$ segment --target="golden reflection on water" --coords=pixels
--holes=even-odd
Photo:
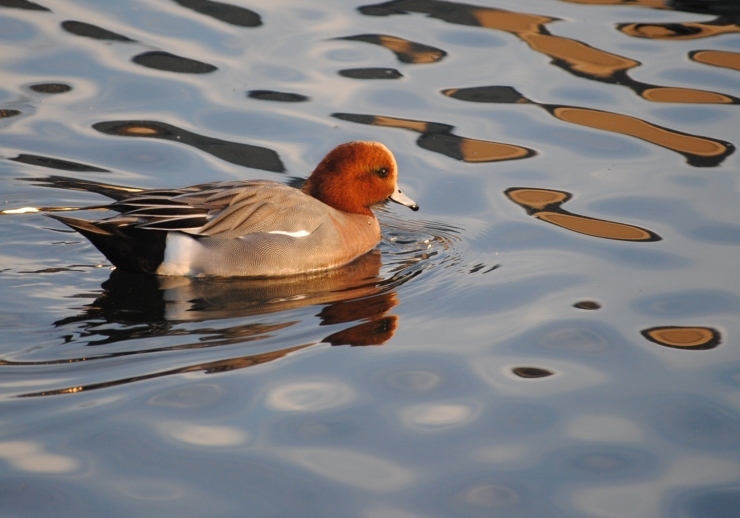
[[[493,8],[478,8],[477,6],[462,4],[451,3],[461,10],[470,9],[470,14],[475,18],[478,26],[486,28],[504,31],[519,35],[534,34],[539,33],[544,29],[545,24],[559,20],[556,18],[502,10]]]
[[[507,197],[527,210],[528,214],[544,221],[578,233],[600,238],[628,241],[657,241],[661,239],[658,235],[648,230],[635,226],[622,223],[592,218],[569,213],[559,206],[571,199],[571,194],[566,192],[545,189],[529,188],[512,188],[505,191]]]
[[[519,36],[530,45],[532,49],[547,55],[566,64],[565,68],[579,74],[585,75],[591,78],[608,80],[613,78],[616,74],[641,65],[638,61],[604,51],[590,46],[581,42],[547,34],[531,33],[519,34]]]
[[[648,39],[665,40],[689,40],[698,39],[716,36],[724,34],[740,33],[740,25],[733,23],[729,23],[725,24],[720,21],[714,23],[710,22],[704,23],[692,22],[656,24],[638,23],[618,24],[617,29],[624,34],[632,37]]]
[[[707,137],[688,134],[656,125],[632,116],[588,108],[538,103],[525,97],[512,87],[495,85],[467,88],[453,88],[442,90],[443,95],[463,101],[483,103],[499,103],[530,104],[540,106],[560,120],[605,131],[627,135],[679,153],[686,157],[689,164],[696,166],[716,166],[734,151],[734,147],[730,143]],[[666,91],[655,91],[656,95],[663,95]],[[653,95],[648,91],[646,95]]]
[[[652,143],[681,153],[709,157],[718,156],[727,153],[728,148],[725,144],[705,138],[684,134],[648,123],[645,121],[634,117],[591,109],[571,107],[557,107],[552,110],[553,115],[562,120],[585,126],[633,136]]]
[[[551,34],[545,26],[559,19],[541,15],[524,13],[455,2],[443,2],[439,0],[394,0],[389,2],[359,7],[361,13],[372,16],[383,16],[412,12],[423,13],[446,22],[503,31],[514,35],[529,45],[531,49],[552,58],[552,64],[574,75],[597,81],[626,86],[645,99],[653,102],[730,104],[739,104],[740,99],[723,94],[693,89],[658,86],[639,82],[628,76],[628,71],[641,65],[639,61],[593,47],[583,42]],[[740,26],[724,25],[707,25],[706,32],[711,28],[718,32],[737,32]],[[629,24],[621,26],[629,36]],[[644,24],[630,24],[635,26]]]
[[[341,113],[335,113],[331,115],[340,119],[363,124],[411,130],[422,134],[417,141],[417,145],[427,150],[443,154],[454,159],[473,163],[503,161],[527,158],[536,155],[535,151],[521,146],[496,142],[473,139],[456,135],[452,133],[454,126],[432,122],[411,120],[377,115],[372,115]]]
[[[578,215],[569,214],[565,214],[561,212],[549,212],[543,211],[534,215],[539,219],[548,222],[575,232],[597,237],[627,241],[655,241],[654,236],[650,232],[640,228],[622,223],[599,220]]]
[[[725,104],[731,104],[736,102],[732,97],[722,94],[712,92],[683,88],[669,88],[657,87],[655,88],[647,88],[641,92],[642,97],[650,101],[666,103]]]
[[[689,58],[696,62],[713,66],[726,68],[740,71],[740,53],[727,51],[713,50],[697,50],[689,53]]]
[[[652,342],[668,347],[673,348],[696,350],[705,350],[714,348],[721,343],[721,336],[719,332],[713,328],[705,327],[664,326],[666,327],[656,327],[644,330],[641,332],[643,336]]]
[[[136,125],[135,123],[128,126],[122,127],[120,130],[120,135],[143,136],[157,135],[158,134],[162,135],[165,134],[155,127],[142,125]]]

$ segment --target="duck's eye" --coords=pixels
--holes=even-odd
[[[389,172],[390,171],[386,168],[378,168],[375,172],[380,178],[384,178],[388,176]]]

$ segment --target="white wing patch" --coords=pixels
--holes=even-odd
[[[274,234],[280,234],[298,238],[303,237],[310,235],[310,232],[309,232],[305,230],[301,230],[296,232],[280,231],[271,231],[267,233]]]

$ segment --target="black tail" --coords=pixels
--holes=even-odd
[[[61,222],[80,233],[92,243],[114,265],[119,269],[126,271],[149,273],[156,273],[164,258],[167,231],[150,230],[138,228],[133,220],[129,223],[122,223],[120,218],[115,221],[105,220],[93,221],[51,214],[46,215]]]

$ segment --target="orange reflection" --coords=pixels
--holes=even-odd
[[[142,136],[148,136],[160,134],[160,131],[155,127],[140,125],[133,124],[120,128],[119,135]]]
[[[740,53],[727,51],[709,50],[697,50],[689,53],[689,58],[697,62],[709,65],[731,69],[740,71]]]
[[[734,151],[734,147],[729,143],[706,137],[691,135],[655,125],[635,117],[587,108],[542,104],[529,100],[512,87],[504,86],[484,86],[480,87],[446,89],[441,92],[445,95],[463,101],[486,103],[532,104],[542,107],[560,120],[597,129],[631,136],[679,153],[686,157],[689,164],[696,166],[716,166]]]
[[[567,192],[534,188],[512,188],[505,191],[505,195],[510,199],[527,210],[527,213],[541,220],[578,233],[600,238],[627,241],[656,241],[661,240],[660,236],[651,231],[635,226],[627,224],[572,214],[559,207],[571,198],[571,194]]]
[[[584,217],[579,215],[567,214],[560,212],[549,212],[543,211],[534,215],[539,219],[566,228],[572,231],[597,237],[627,241],[654,241],[654,234],[641,228],[621,223],[607,221]]]
[[[413,12],[426,14],[431,17],[450,23],[487,28],[512,34],[524,41],[535,51],[551,57],[553,64],[574,75],[597,81],[627,86],[647,100],[657,102],[702,103],[740,103],[740,99],[726,95],[683,88],[676,89],[641,83],[629,77],[626,72],[640,65],[638,61],[593,47],[579,41],[550,34],[545,25],[558,20],[547,16],[507,11],[499,9],[439,0],[394,0],[387,2],[359,7],[361,13],[372,16],[385,16]],[[729,30],[726,26],[716,25],[716,31]],[[651,96],[644,96],[645,91],[652,92]]]
[[[402,63],[425,64],[434,63],[440,61],[447,53],[440,49],[394,36],[378,34],[362,34],[360,35],[336,38],[340,40],[361,41],[382,46],[392,51]]]
[[[323,342],[328,343],[334,346],[343,345],[362,346],[381,345],[387,341],[393,336],[398,324],[398,317],[394,315],[389,316],[377,319],[350,327],[324,338]]]
[[[618,24],[617,29],[628,36],[647,39],[668,40],[690,40],[740,32],[740,24],[729,22],[725,25],[720,18],[712,22],[703,23],[693,22],[654,24],[638,23]]]
[[[651,124],[634,117],[590,109],[570,107],[556,107],[551,111],[555,116],[562,120],[589,127],[611,131],[632,136],[675,151],[687,155],[695,155],[701,157],[727,156],[729,150],[728,146],[720,142],[701,137],[692,136]]]
[[[731,104],[736,102],[735,99],[727,95],[706,91],[682,88],[674,88],[657,87],[653,88],[648,88],[642,91],[642,97],[649,101],[671,103],[719,104]]]
[[[463,4],[458,4],[451,2],[450,4],[463,11],[469,9],[469,13],[474,17],[478,26],[508,32],[519,35],[526,34],[538,33],[544,30],[544,25],[559,19],[543,16],[509,11],[493,8],[486,8]],[[429,6],[438,2],[427,2]]]
[[[705,327],[664,326],[666,327],[656,327],[641,331],[641,334],[650,341],[666,347],[693,350],[705,350],[714,348],[721,343],[721,336],[719,332],[713,328]]]
[[[558,61],[563,63],[563,67],[570,71],[594,79],[610,81],[617,74],[639,66],[640,62],[600,50],[578,41],[547,34],[531,33],[526,33],[518,35],[528,43],[533,50],[543,53]]]
[[[454,126],[433,122],[409,120],[385,116],[341,113],[335,113],[331,115],[340,119],[363,124],[411,130],[422,134],[417,141],[417,145],[424,149],[445,155],[454,159],[472,163],[501,161],[527,158],[537,154],[534,150],[516,145],[473,139],[459,136],[452,133]]]

